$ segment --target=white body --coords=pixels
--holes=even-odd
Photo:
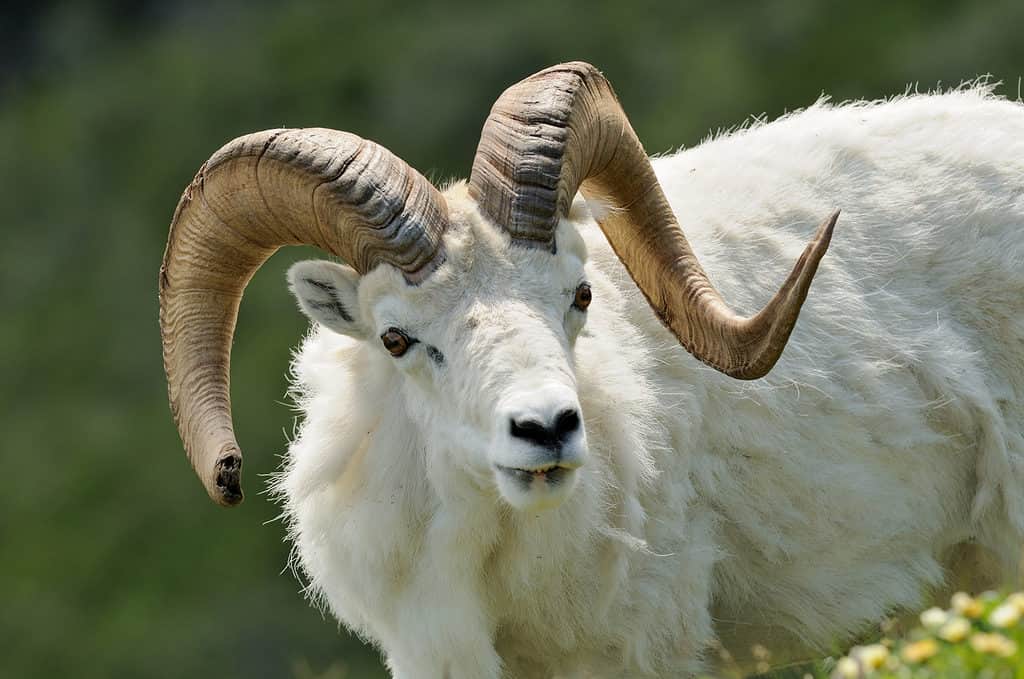
[[[897,609],[915,609],[955,574],[946,570],[969,543],[988,553],[988,578],[1012,578],[1024,529],[1024,106],[972,90],[837,107],[822,105],[655,160],[655,169],[692,245],[729,305],[745,314],[760,308],[781,282],[818,222],[837,207],[843,214],[782,360],[764,380],[737,382],[697,362],[661,327],[581,201],[559,228],[557,257],[517,247],[480,217],[461,184],[446,193],[457,227],[448,236],[448,263],[420,288],[408,288],[385,266],[363,277],[353,298],[366,327],[343,334],[316,328],[296,356],[295,377],[306,418],[279,482],[298,558],[311,592],[345,625],[382,648],[396,677],[471,678],[574,676],[688,676],[715,663],[714,639],[740,659],[759,641],[780,661],[811,654],[848,639]],[[545,365],[549,345],[494,301],[507,292],[519,305],[541,304],[532,285],[559,285],[541,259],[584,258],[594,300],[584,324],[567,316],[563,386],[576,387],[588,454],[570,493],[550,503],[513,507],[472,451],[486,446],[476,412],[520,373],[491,369],[488,356],[558,373],[558,360]],[[425,359],[392,359],[376,339],[402,296],[406,323],[452,347],[442,375]]]

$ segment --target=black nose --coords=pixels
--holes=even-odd
[[[510,433],[513,437],[523,439],[540,446],[558,448],[580,427],[580,417],[578,411],[574,409],[565,409],[558,414],[553,423],[546,425],[531,417],[513,418],[510,422]]]

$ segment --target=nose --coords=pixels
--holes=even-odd
[[[524,440],[538,446],[554,449],[559,449],[580,427],[580,416],[578,410],[574,408],[565,408],[546,423],[534,414],[510,417],[510,436]]]

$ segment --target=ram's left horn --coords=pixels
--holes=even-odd
[[[493,223],[507,229],[516,243],[553,249],[555,227],[570,205],[577,191],[615,207],[598,222],[613,248],[659,318],[694,357],[732,377],[751,380],[763,376],[775,365],[787,342],[820,261],[827,249],[838,212],[824,220],[781,288],[761,311],[748,319],[733,313],[710,281],[693,252],[659,184],[649,160],[606,78],[590,64],[574,62],[550,67],[510,87],[496,101],[484,126],[469,184],[470,193]]]

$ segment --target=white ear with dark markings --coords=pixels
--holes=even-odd
[[[360,315],[357,292],[360,276],[354,269],[333,262],[322,260],[306,260],[294,264],[289,270],[287,276],[290,288],[304,314],[314,321],[335,332],[359,339],[365,339],[368,333]]]

